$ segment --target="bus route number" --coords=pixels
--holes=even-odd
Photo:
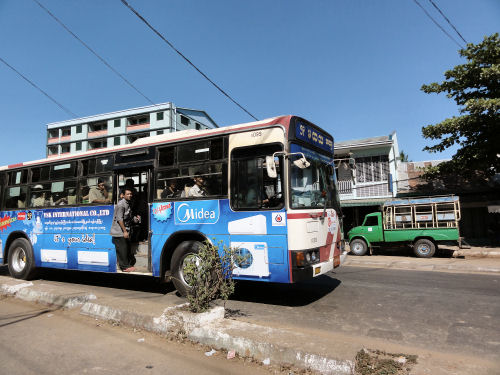
[[[261,137],[262,135],[262,131],[256,131],[251,133],[251,137]]]

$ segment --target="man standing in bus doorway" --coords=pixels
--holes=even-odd
[[[131,212],[130,203],[132,196],[132,190],[127,187],[124,191],[124,196],[115,207],[112,225],[110,232],[116,251],[119,267],[124,272],[133,272],[136,270],[134,266],[136,260],[134,255],[131,250],[130,234],[130,225],[134,220],[138,220],[138,217],[131,218]]]

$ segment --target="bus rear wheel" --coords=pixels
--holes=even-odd
[[[20,279],[28,280],[34,277],[35,266],[35,262],[32,248],[30,243],[27,239],[23,238],[18,238],[12,242],[9,248],[8,261],[8,268],[11,276],[15,278]]]
[[[417,257],[424,258],[430,258],[434,255],[436,248],[435,244],[430,240],[426,239],[420,239],[415,242],[414,247],[414,252]]]
[[[172,281],[176,289],[181,295],[185,297],[191,289],[191,286],[189,278],[185,273],[185,269],[188,264],[196,263],[200,261],[198,254],[199,250],[202,245],[199,241],[182,241],[176,248],[172,257],[171,266]]]
[[[365,241],[361,239],[355,239],[350,242],[350,251],[353,255],[362,256],[366,254],[368,249],[368,247]]]

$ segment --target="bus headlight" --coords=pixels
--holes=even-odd
[[[299,267],[303,267],[314,264],[319,262],[320,259],[319,250],[318,248],[314,249],[313,249],[301,251],[296,251],[292,252],[292,265]]]

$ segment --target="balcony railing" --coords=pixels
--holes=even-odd
[[[341,200],[350,199],[358,199],[378,197],[391,197],[393,196],[389,189],[388,182],[381,181],[366,183],[360,183],[356,184],[351,180],[339,180],[338,182],[339,192]]]

